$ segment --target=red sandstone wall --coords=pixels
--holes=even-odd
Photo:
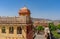
[[[30,31],[27,35],[27,39],[33,39],[33,31]]]

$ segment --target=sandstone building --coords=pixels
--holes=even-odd
[[[0,39],[33,39],[33,32],[32,27],[32,23],[30,15],[30,10],[25,7],[24,7],[20,9],[19,12],[19,16],[17,17],[0,17]]]

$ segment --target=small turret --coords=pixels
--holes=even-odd
[[[28,8],[24,7],[20,9],[19,12],[19,16],[30,16],[30,10]]]

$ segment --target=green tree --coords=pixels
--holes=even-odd
[[[35,28],[39,31],[44,30],[43,26],[37,26],[37,28]]]
[[[52,32],[53,31],[57,29],[56,27],[53,23],[49,23],[49,28]]]
[[[59,29],[60,31],[60,23],[57,27],[57,29]]]

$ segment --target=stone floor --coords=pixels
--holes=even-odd
[[[35,33],[36,37],[33,39],[45,39],[44,34],[42,35]]]

